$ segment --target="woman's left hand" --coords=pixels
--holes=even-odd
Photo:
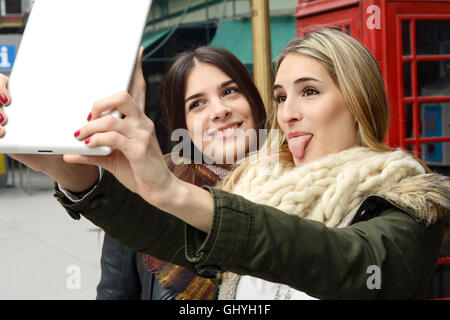
[[[145,114],[145,91],[146,87],[142,71],[142,49],[136,66],[129,92],[121,92],[97,101],[92,108],[89,122],[75,133],[76,139],[85,141],[87,147],[108,146],[113,148],[112,154],[104,156],[64,155],[64,161],[72,163],[80,163],[100,166],[112,173],[121,183],[133,192],[137,193],[147,201],[157,206],[165,199],[163,193],[169,190],[169,185],[176,179],[167,167],[159,146],[156,136],[154,124]],[[102,112],[117,110],[126,117],[118,118],[111,115],[101,116]]]

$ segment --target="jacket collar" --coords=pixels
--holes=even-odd
[[[444,222],[444,242],[450,239],[450,181],[448,177],[433,173],[416,175],[406,178],[394,185],[386,186],[375,193],[366,196],[359,206],[356,213],[351,222],[351,224],[369,219],[380,214],[385,209],[389,207],[395,208],[411,216],[415,221],[431,225],[438,221]]]
[[[357,209],[354,217],[350,224],[353,224],[358,222],[365,221],[369,220],[379,215],[380,213],[388,208],[394,208],[407,214],[413,218],[416,222],[420,222],[421,220],[416,213],[406,208],[399,206],[385,198],[381,196],[375,194],[371,194],[364,198],[360,205]]]

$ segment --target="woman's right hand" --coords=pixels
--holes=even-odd
[[[64,162],[62,155],[49,155],[27,154],[7,154],[12,158],[22,163],[33,170],[45,173],[51,178],[56,181],[67,189],[76,192],[80,192],[86,190],[98,181],[98,169],[99,168],[87,165],[75,165]],[[8,120],[2,108],[7,107],[11,104],[11,98],[7,88],[9,78],[6,76],[0,73],[0,140],[6,133]],[[83,176],[83,179],[78,178]]]

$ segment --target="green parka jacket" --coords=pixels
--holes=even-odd
[[[440,178],[442,199],[437,200],[442,208],[440,215],[428,216],[422,212],[418,214],[395,204],[378,195],[369,196],[364,200],[350,226],[343,228],[327,228],[324,224],[287,214],[272,207],[256,204],[241,197],[210,187],[203,187],[213,195],[215,209],[212,227],[208,234],[195,229],[177,218],[154,207],[119,183],[109,172],[105,172],[97,187],[80,202],[73,203],[56,187],[55,196],[73,219],[80,219],[80,214],[103,229],[106,233],[134,251],[147,253],[160,259],[186,267],[201,276],[212,278],[225,271],[249,275],[278,283],[282,283],[320,299],[421,299],[425,297],[428,283],[439,257],[444,237],[448,233],[449,219],[449,195],[448,184]],[[380,276],[378,285],[373,280]]]

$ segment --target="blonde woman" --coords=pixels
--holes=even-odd
[[[82,156],[64,156],[67,162],[100,165],[109,171],[101,179],[94,190],[81,202],[74,204],[66,200],[60,191],[55,195],[73,217],[82,214],[118,241],[131,248],[186,267],[205,277],[217,278],[218,299],[388,299],[393,298],[416,299],[425,297],[428,280],[437,262],[445,236],[449,234],[450,186],[447,178],[432,173],[414,157],[401,150],[390,149],[382,143],[388,126],[388,105],[379,69],[371,54],[357,41],[342,32],[324,29],[309,34],[288,44],[278,59],[276,77],[273,88],[276,104],[272,127],[282,134],[277,141],[272,134],[271,143],[249,158],[229,176],[220,189],[208,187],[200,188],[177,179],[166,167],[154,133],[153,123],[138,110],[127,104],[117,106],[127,117],[106,128],[99,115],[112,107],[108,104],[98,105],[92,109],[93,120],[81,129],[78,140],[89,138],[89,146],[110,145],[126,155],[121,167],[110,166],[107,159]],[[113,175],[123,184],[113,184]],[[278,150],[270,149],[278,142]]]

